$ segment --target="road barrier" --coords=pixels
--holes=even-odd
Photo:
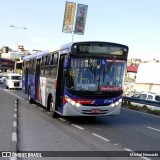
[[[128,103],[132,102],[141,104],[153,106],[160,107],[160,102],[153,101],[140,99],[135,98],[131,97],[123,97],[123,102],[127,102]]]

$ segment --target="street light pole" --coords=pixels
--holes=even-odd
[[[76,6],[74,20],[73,25],[72,38],[72,43],[73,41],[75,30],[75,26],[77,13],[78,5],[78,0],[76,2]]]
[[[25,27],[19,27],[11,25],[10,27],[17,29],[17,51],[18,53],[18,45],[19,41],[18,43],[19,38],[18,40],[19,36],[19,30],[22,29],[28,29]],[[16,61],[15,59],[15,63],[14,72],[16,72]],[[17,53],[16,54],[16,58],[17,60]]]
[[[10,27],[12,27],[16,29],[17,29],[17,53],[18,51],[18,44],[19,32],[20,29],[28,29],[25,27],[19,27],[11,25]]]

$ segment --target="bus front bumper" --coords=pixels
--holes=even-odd
[[[117,105],[113,107],[107,106],[87,106],[81,105],[80,107],[76,107],[76,106],[69,104],[71,103],[66,103],[63,107],[63,111],[62,115],[65,116],[96,116],[111,115],[118,115],[120,114],[121,104],[120,102],[118,105]]]

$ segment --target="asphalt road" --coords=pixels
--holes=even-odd
[[[107,116],[93,118],[83,117],[61,117],[57,119],[52,119],[48,111],[38,105],[32,104],[27,103],[27,96],[22,93],[22,91],[16,90],[7,90],[3,89],[5,90],[0,90],[0,94],[4,95],[7,99],[7,95],[13,98],[13,102],[17,95],[20,102],[18,112],[18,151],[84,151],[132,151],[160,151],[160,144],[159,146],[160,138],[160,117],[155,116],[137,112],[131,110],[123,109],[121,110],[121,114],[118,116]],[[100,159],[118,159],[114,157],[107,158],[101,157]],[[147,157],[146,160],[153,159],[159,159],[155,158]],[[133,159],[126,157],[126,158],[122,157],[120,159]],[[64,159],[75,159],[71,157],[67,158],[61,158]],[[0,99],[0,103],[5,100]],[[93,159],[93,158],[89,157],[86,159]],[[12,122],[9,122],[10,126],[11,126]],[[11,132],[11,127],[10,130],[8,133]],[[78,157],[77,159],[83,159]],[[94,159],[97,160],[97,156]],[[139,158],[132,158],[135,159]]]
[[[6,151],[10,151],[11,149],[12,136],[11,132],[12,134],[12,129],[14,113],[14,102],[15,98],[7,93],[3,91],[0,88],[0,151],[4,150]]]

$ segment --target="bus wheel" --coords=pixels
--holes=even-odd
[[[33,101],[31,97],[31,93],[29,88],[28,90],[28,99],[29,103],[33,103]]]
[[[57,118],[58,116],[56,112],[54,111],[55,105],[54,107],[55,103],[54,105],[53,100],[52,97],[49,102],[50,113],[52,118]]]

